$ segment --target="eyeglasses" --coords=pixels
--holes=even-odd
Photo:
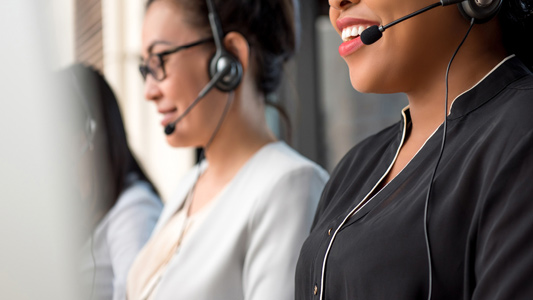
[[[176,47],[176,48],[158,53],[153,53],[149,55],[146,61],[140,62],[139,69],[142,76],[145,81],[148,74],[151,74],[153,78],[157,81],[163,81],[166,77],[166,72],[164,66],[164,62],[163,58],[168,55],[175,53],[179,51],[213,41],[212,37],[203,39],[196,42]]]

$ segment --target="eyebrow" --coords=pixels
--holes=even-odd
[[[173,44],[167,41],[155,40],[157,41],[152,42],[148,48],[148,53],[151,54],[153,50],[154,47],[159,44],[167,45],[171,45]]]

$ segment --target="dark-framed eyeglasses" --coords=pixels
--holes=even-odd
[[[209,42],[213,41],[213,37],[209,37],[189,44],[184,45],[165,51],[158,53],[153,53],[148,56],[148,58],[140,63],[139,68],[141,74],[144,80],[146,80],[147,75],[151,74],[153,78],[157,81],[163,81],[166,77],[166,73],[163,58],[168,55],[179,52],[179,51],[200,45]]]

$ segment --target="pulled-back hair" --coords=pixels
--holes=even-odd
[[[283,73],[283,66],[295,53],[299,45],[299,39],[300,29],[298,0],[212,0],[219,16],[224,35],[230,32],[238,32],[243,35],[249,44],[251,51],[251,60],[254,66],[254,72],[253,76],[257,89],[265,95],[265,103],[276,109],[285,122],[287,139],[290,145],[292,137],[292,128],[289,116],[283,106],[275,101],[275,97],[271,97],[280,85]],[[200,30],[211,31],[208,16],[208,8],[205,0],[166,0],[177,5],[185,11],[185,22]],[[146,5],[147,9],[153,2],[162,0],[148,0]]]
[[[533,71],[533,1],[529,0],[503,0],[502,7],[499,16],[502,29],[504,46],[509,53],[514,53]]]
[[[213,0],[220,19],[221,25],[225,34],[233,31],[238,32],[244,36],[250,45],[253,62],[255,63],[255,72],[254,77],[258,90],[267,95],[276,91],[280,84],[283,70],[283,64],[293,56],[297,47],[299,26],[298,17],[298,5],[296,0]],[[201,30],[211,30],[208,19],[208,9],[205,1],[173,0],[166,0],[177,4],[186,11],[186,22]],[[147,7],[151,4],[156,0],[148,0]]]

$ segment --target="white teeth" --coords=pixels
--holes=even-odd
[[[357,37],[365,30],[371,26],[364,26],[360,25],[358,26],[357,25],[353,26],[347,27],[342,30],[341,36],[343,41],[345,42]]]
[[[363,26],[359,26],[358,29],[358,35],[362,35],[361,34],[366,28]]]
[[[355,37],[359,35],[357,26],[353,26],[355,27],[352,27],[351,32],[351,36]]]

